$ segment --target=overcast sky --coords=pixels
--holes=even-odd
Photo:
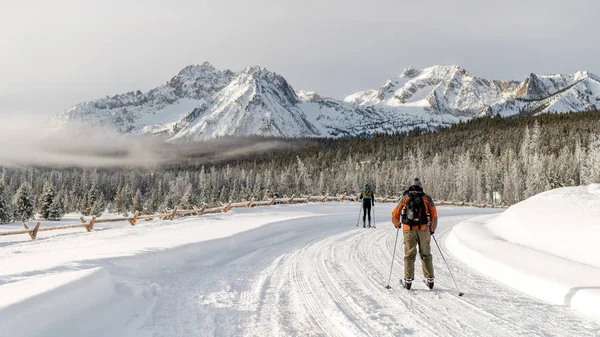
[[[435,64],[459,64],[475,75],[489,78],[521,80],[527,73],[563,73],[587,70],[600,74],[600,33],[596,27],[600,5],[598,0],[507,0],[501,1],[467,0],[368,0],[121,0],[0,0],[0,116],[30,114],[49,116],[79,102],[137,89],[148,90],[163,83],[187,65],[209,61],[218,68],[236,71],[250,65],[259,65],[284,75],[295,89],[315,90],[323,95],[341,98],[353,92],[382,86],[387,78],[395,77],[407,66],[423,67]]]

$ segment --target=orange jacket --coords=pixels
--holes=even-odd
[[[437,225],[438,219],[437,210],[433,201],[431,197],[425,194],[423,198],[426,213],[428,214],[430,219],[429,228],[430,232],[435,232]],[[409,199],[409,197],[405,196],[393,211],[392,214],[392,221],[395,227],[399,228],[401,224],[401,213]],[[426,230],[428,225],[425,224],[418,226],[418,230]],[[411,228],[409,225],[404,224],[403,230],[411,230]],[[416,227],[413,227],[414,230]]]

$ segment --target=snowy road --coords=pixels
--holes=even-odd
[[[357,204],[340,205],[298,205],[266,210],[240,210],[241,214],[205,218],[206,226],[224,226],[218,222],[229,217],[243,221],[258,212],[301,211],[303,216],[288,220],[281,220],[223,238],[193,243],[170,249],[150,249],[133,255],[80,262],[79,268],[101,267],[108,272],[116,287],[116,295],[106,303],[100,304],[91,313],[84,313],[85,319],[73,317],[60,328],[53,328],[53,336],[144,336],[163,337],[186,336],[517,336],[600,336],[600,323],[586,318],[565,307],[547,304],[512,290],[463,266],[446,251],[446,256],[465,296],[460,299],[437,249],[433,247],[436,272],[436,289],[430,292],[422,282],[415,282],[410,293],[400,287],[398,282],[403,266],[402,241],[398,245],[391,290],[386,289],[396,230],[392,227],[389,217],[393,205],[377,205],[376,210],[379,220],[377,229],[356,229]],[[441,245],[454,224],[471,217],[497,211],[467,208],[440,207],[440,224],[436,235]],[[142,233],[141,229],[114,229],[112,241],[126,233]],[[130,237],[126,240],[143,240],[144,236]],[[193,228],[194,222],[177,228]],[[421,262],[417,261],[417,278]]]
[[[447,259],[466,297],[458,298],[446,268],[436,250],[434,259],[437,275],[435,292],[427,290],[424,284],[415,282],[414,291],[408,292],[397,285],[402,269],[402,243],[399,244],[391,290],[385,290],[396,232],[388,220],[392,205],[377,206],[380,221],[378,229],[356,229],[356,205],[335,207],[336,214],[298,219],[271,224],[227,238],[194,245],[197,255],[189,256],[185,262],[150,276],[153,284],[160,287],[154,306],[136,329],[135,335],[162,336],[467,336],[600,336],[600,324],[577,315],[568,308],[546,304],[509,289],[462,266],[447,253]],[[437,236],[440,243],[451,228],[460,221],[490,211],[464,208],[440,208],[440,226]]]

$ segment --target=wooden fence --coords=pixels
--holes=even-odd
[[[230,202],[226,204],[218,203],[218,207],[207,208],[206,204],[199,208],[194,207],[190,210],[180,210],[176,207],[171,211],[163,210],[161,214],[145,215],[141,215],[136,211],[132,217],[128,217],[104,219],[96,219],[96,217],[87,220],[83,217],[80,218],[80,223],[53,227],[40,228],[41,222],[37,222],[32,229],[25,223],[23,223],[24,230],[8,232],[0,232],[0,236],[27,234],[34,240],[35,240],[39,232],[51,231],[78,228],[83,228],[88,232],[93,231],[95,224],[103,223],[128,222],[131,226],[135,226],[138,220],[150,220],[158,218],[168,220],[172,220],[179,216],[201,216],[205,214],[218,213],[226,213],[232,208],[242,207],[249,208],[260,206],[269,206],[279,204],[306,203],[311,202],[341,202],[348,200],[359,202],[358,195],[337,194],[333,197],[328,194],[324,196],[314,196],[309,194],[297,197],[293,194],[291,197],[275,198],[257,201],[253,199],[249,201],[243,200],[240,202]],[[482,204],[448,201],[437,201],[436,205],[448,205],[487,208],[505,208],[509,206],[501,205]],[[398,203],[402,198],[394,196],[390,197],[385,197],[378,197],[374,200],[379,203]]]

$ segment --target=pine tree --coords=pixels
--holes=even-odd
[[[63,203],[61,198],[57,197],[55,197],[48,211],[48,215],[47,219],[50,220],[57,221],[61,219],[63,217],[64,213],[64,208]]]
[[[152,214],[156,212],[158,207],[158,200],[157,191],[156,189],[152,189],[152,190],[149,197],[148,196],[146,200],[144,203],[143,210],[143,214]]]
[[[129,190],[127,186],[124,187],[120,188],[117,193],[114,200],[114,206],[116,211],[120,213],[127,212],[130,205],[130,201]]]
[[[38,203],[38,213],[41,218],[48,220],[50,217],[50,212],[54,204],[55,198],[55,194],[54,189],[50,183],[46,182],[44,185],[43,190]]]
[[[229,201],[229,196],[228,192],[226,188],[226,186],[223,186],[219,195],[220,200],[225,203]]]
[[[193,187],[189,186],[184,194],[181,198],[179,205],[182,209],[188,209],[186,210],[192,209],[193,205],[193,197],[192,188]]]
[[[3,224],[9,223],[13,220],[13,215],[10,203],[8,201],[6,190],[7,189],[5,184],[4,181],[0,181],[0,223]]]
[[[138,189],[135,194],[132,203],[132,212],[141,212],[143,211],[142,196],[141,191]]]
[[[31,197],[27,188],[23,183],[17,191],[13,200],[13,204],[14,216],[15,220],[20,221],[27,221],[33,218],[34,214],[34,206]]]
[[[94,206],[97,204],[98,196],[98,191],[95,184],[92,184],[90,188],[87,193],[86,203],[85,208],[87,215],[93,215]]]
[[[97,216],[95,217],[100,217],[104,211],[105,209],[105,198],[103,193],[101,193],[99,197],[94,199],[95,200],[91,206],[90,213],[90,215]]]
[[[88,194],[86,193],[81,197],[78,208],[80,213],[85,216],[89,216],[90,215],[90,211],[88,205]]]

